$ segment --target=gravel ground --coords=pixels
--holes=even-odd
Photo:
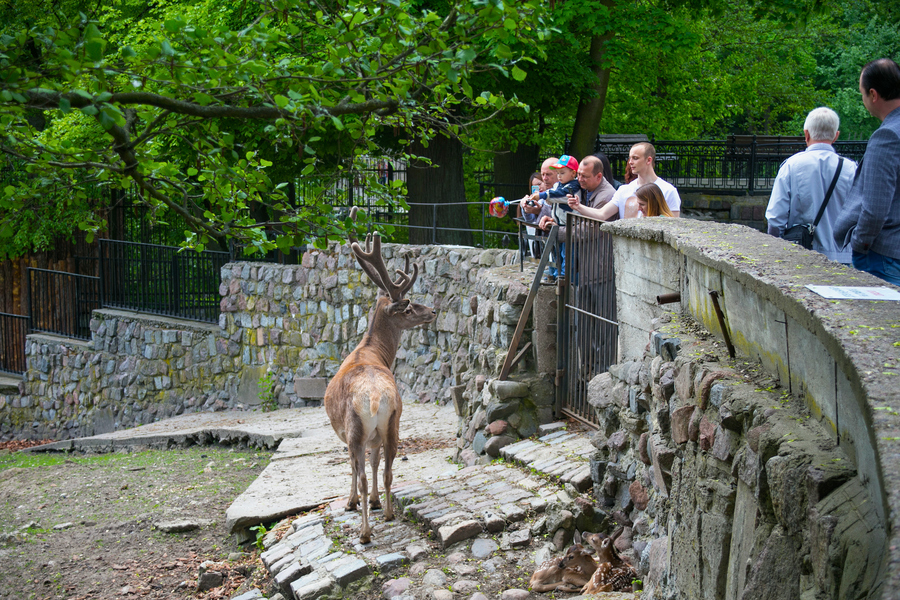
[[[33,454],[0,449],[0,570],[0,598],[61,599],[166,598],[227,598],[255,568],[255,555],[227,558],[240,550],[228,536],[223,523],[226,507],[263,471],[271,453],[210,446],[177,450],[98,455]],[[205,560],[226,561],[226,584],[207,593],[197,593],[198,567]],[[193,531],[165,534],[156,525],[173,520],[188,520],[199,526]]]

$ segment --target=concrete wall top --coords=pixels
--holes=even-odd
[[[808,399],[812,412],[830,422],[839,438],[847,435],[856,455],[863,481],[880,492],[890,537],[884,597],[900,597],[900,490],[900,302],[825,299],[805,287],[811,285],[891,287],[884,280],[828,260],[822,255],[740,225],[684,219],[653,218],[625,220],[603,226],[617,236],[617,287],[635,268],[627,265],[669,246],[665,269],[675,266],[680,272],[660,282],[659,291],[676,291],[682,294],[681,310],[705,324],[712,333],[722,334],[708,303],[707,289],[723,292],[727,325],[740,355],[757,359],[796,395]],[[833,364],[835,386],[815,381],[822,376],[817,363]],[[825,390],[816,390],[816,385],[830,389],[833,406],[816,406]],[[628,301],[626,284],[619,302]],[[650,296],[652,286],[645,286],[644,294]],[[641,302],[651,303],[656,298],[640,298]],[[865,464],[868,457],[874,458],[875,465]],[[869,472],[876,481],[867,481]],[[647,328],[639,323],[634,329]]]

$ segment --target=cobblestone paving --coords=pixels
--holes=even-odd
[[[266,597],[275,600],[311,600],[323,597],[429,599],[471,598],[476,600],[496,597],[506,600],[551,597],[526,591],[534,566],[557,552],[544,533],[551,536],[577,512],[577,499],[592,486],[587,458],[593,449],[586,436],[552,430],[538,440],[526,440],[503,448],[504,461],[447,472],[432,479],[403,482],[392,489],[398,519],[385,523],[381,511],[374,511],[372,543],[361,545],[356,541],[361,521],[358,513],[344,510],[345,499],[291,521],[278,541],[273,534],[265,541],[269,548],[260,556],[272,580],[268,590],[250,590],[237,598],[244,600]],[[488,581],[503,572],[517,574],[515,585],[499,591]],[[442,556],[448,568],[429,568],[428,557]],[[606,594],[604,598],[633,598],[632,594]],[[373,589],[373,583],[397,575],[383,583],[383,590]],[[485,595],[481,590],[494,589],[493,596]]]

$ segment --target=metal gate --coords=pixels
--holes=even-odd
[[[594,412],[587,400],[588,384],[593,377],[606,371],[617,359],[618,335],[612,237],[609,233],[600,231],[602,222],[568,212],[567,232],[562,253],[565,257],[565,277],[560,287],[561,297],[558,312],[558,360],[557,397],[559,412],[594,426],[598,423]]]

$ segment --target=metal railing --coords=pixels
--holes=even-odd
[[[102,303],[104,307],[121,308],[207,322],[216,322],[219,314],[220,299],[218,288],[221,281],[221,267],[231,260],[230,254],[226,252],[181,252],[174,247],[107,240],[100,240],[100,279],[102,283]]]
[[[4,313],[0,313],[0,372],[20,374],[25,372],[26,364],[25,344],[27,335],[29,331],[29,317],[22,315],[16,315]]]
[[[90,321],[93,310],[101,308],[100,278],[35,268],[28,268],[28,301],[31,330],[55,334],[80,339],[90,339]]]
[[[671,183],[682,192],[697,192],[739,194],[769,193],[782,161],[807,148],[802,138],[766,136],[745,136],[731,135],[724,140],[668,141],[650,139],[656,150],[655,170],[658,175]],[[594,150],[608,155],[614,173],[620,180],[625,172],[628,155],[635,140],[619,141],[605,141],[599,136]],[[859,161],[865,153],[866,141],[839,141],[834,144],[836,151],[846,157]]]
[[[618,343],[618,331],[612,234],[600,230],[602,222],[570,212],[567,216],[566,252],[567,262],[558,314],[558,363],[564,375],[560,381],[560,408],[563,413],[593,426],[597,424],[596,413],[587,401],[588,384],[594,376],[605,371],[617,361]]]

